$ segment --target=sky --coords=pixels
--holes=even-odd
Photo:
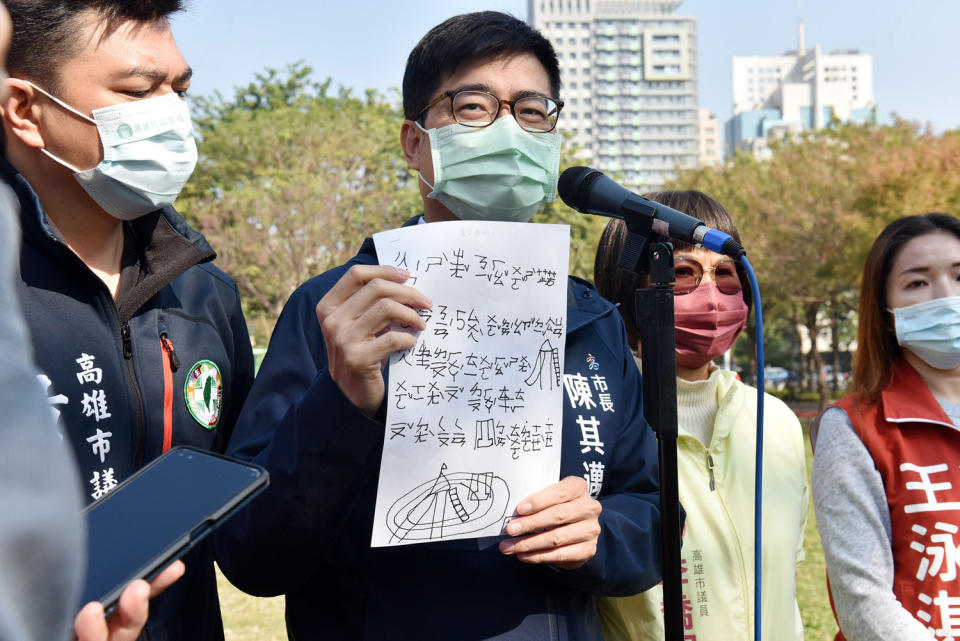
[[[819,43],[824,52],[854,48],[874,56],[875,98],[882,120],[892,112],[907,119],[931,124],[936,131],[960,128],[960,35],[960,0],[685,0],[676,13],[698,18],[699,102],[725,122],[732,114],[731,57],[737,55],[777,55],[796,47],[798,14],[804,17],[807,49]],[[352,88],[358,96],[370,87],[386,92],[401,85],[406,58],[419,39],[433,26],[455,14],[483,9],[501,10],[526,20],[528,0],[490,0],[484,3],[464,0],[416,0],[404,2],[380,0],[189,0],[189,10],[173,19],[174,35],[195,73],[191,90],[194,95],[208,95],[217,89],[230,97],[235,86],[248,84],[257,72],[269,67],[281,69],[300,59],[313,68],[317,79]]]

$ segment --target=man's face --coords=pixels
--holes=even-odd
[[[504,100],[511,101],[518,97],[533,93],[551,97],[549,76],[540,61],[531,52],[497,58],[465,66],[446,79],[436,91],[437,96],[448,90],[455,91],[461,89],[485,90]],[[411,168],[422,173],[425,180],[434,184],[431,150],[428,135],[422,132],[409,120],[403,124],[402,140],[406,157]],[[427,197],[431,190],[423,182],[419,181],[425,216],[428,222],[439,220],[457,220],[456,216],[438,201]],[[440,128],[454,123],[450,100],[444,100],[427,110],[423,125],[425,129]],[[500,117],[511,117],[508,105],[501,107]],[[529,134],[534,135],[558,135],[555,131],[548,134]]]
[[[94,109],[175,92],[182,94],[188,89],[192,72],[175,42],[167,20],[160,20],[148,23],[127,21],[111,32],[105,34],[105,25],[93,11],[77,17],[80,52],[59,69],[59,98],[79,111],[89,116]],[[94,167],[102,160],[103,152],[97,129],[94,125],[58,105],[38,92],[34,92],[36,106],[42,111],[39,120],[40,132],[47,150],[82,170]]]

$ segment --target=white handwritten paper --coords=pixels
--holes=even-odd
[[[412,226],[373,235],[380,263],[405,268],[412,274],[408,282],[432,300],[433,308],[419,312],[426,324],[414,348],[390,356],[387,418],[372,540],[373,547],[500,535],[521,499],[559,480],[562,427],[562,386],[568,286],[569,227],[565,225],[469,221],[455,221]]]

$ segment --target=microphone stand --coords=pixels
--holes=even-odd
[[[660,495],[663,592],[663,614],[665,641],[682,641],[684,632],[681,563],[682,538],[678,482],[677,440],[678,436],[675,340],[673,247],[668,239],[655,233],[641,216],[624,217],[628,233],[619,261],[620,267],[641,275],[649,273],[649,286],[635,291],[636,324],[641,338],[643,381],[644,417],[656,432],[658,439]]]

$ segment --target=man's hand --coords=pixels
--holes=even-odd
[[[180,578],[186,570],[183,562],[178,560],[169,565],[149,583],[142,580],[135,580],[127,586],[120,597],[117,610],[107,619],[101,604],[97,602],[88,603],[79,613],[75,620],[75,631],[78,641],[135,641],[146,623],[148,616],[148,601],[161,593]]]
[[[506,527],[507,534],[516,537],[502,541],[498,546],[503,554],[515,554],[520,561],[538,564],[548,563],[562,569],[575,569],[581,566],[596,554],[597,542],[601,529],[598,518],[601,512],[601,504],[589,495],[587,483],[582,477],[570,476],[532,495],[518,505],[517,510],[519,517],[513,519]]]
[[[374,416],[384,397],[385,389],[382,373],[383,361],[394,352],[411,348],[416,344],[416,338],[408,332],[387,329],[392,322],[416,331],[425,329],[425,323],[415,310],[429,308],[433,303],[414,288],[401,284],[409,278],[409,272],[389,266],[365,266],[357,265],[350,268],[320,301],[315,308],[327,348],[330,374],[346,397],[358,408],[369,416]]]

